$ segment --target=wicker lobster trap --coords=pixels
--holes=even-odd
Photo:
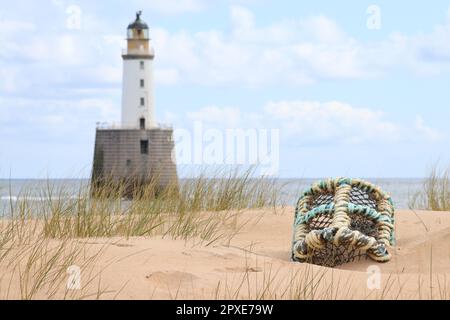
[[[392,258],[387,249],[395,244],[394,223],[395,210],[391,198],[379,188],[363,180],[339,178],[322,181],[313,185],[300,199],[296,208],[292,257],[295,262],[310,263],[323,266],[333,267],[357,260],[370,258],[377,262],[387,262]]]

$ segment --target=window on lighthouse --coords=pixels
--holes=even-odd
[[[140,100],[140,104],[141,106],[145,106],[145,98],[141,98]]]
[[[140,61],[140,69],[143,70],[145,69],[145,65],[144,61]]]
[[[140,81],[140,87],[143,88],[145,87],[145,81],[146,80],[142,79]]]
[[[141,154],[146,155],[150,154],[149,153],[149,141],[147,140],[141,140],[140,148],[141,150]]]

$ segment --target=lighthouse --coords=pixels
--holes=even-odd
[[[151,46],[150,42],[148,25],[141,19],[142,12],[136,13],[136,20],[128,26],[127,33],[127,47],[123,54],[123,85],[122,108],[122,126],[132,128],[136,127],[152,128],[156,127],[155,114],[155,103],[153,87],[153,62],[155,57],[153,48]]]
[[[116,190],[123,190],[124,196],[131,197],[139,192],[136,188],[140,189],[150,184],[160,190],[169,186],[176,186],[178,182],[175,154],[175,147],[172,127],[157,124],[155,113],[154,80],[153,73],[155,54],[151,45],[149,27],[142,19],[142,12],[138,11],[134,21],[128,25],[126,38],[127,46],[122,52],[123,64],[123,76],[121,114],[121,122],[119,126],[102,124],[97,127],[94,154],[91,189],[92,193],[96,195],[112,187]]]

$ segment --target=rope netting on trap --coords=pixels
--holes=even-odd
[[[392,199],[378,187],[363,180],[339,178],[326,180],[315,184],[300,198],[296,208],[292,256],[294,261],[305,263],[310,263],[329,267],[333,267],[354,261],[370,258],[377,262],[387,262],[392,258],[387,248],[394,245],[395,240],[394,227],[394,217],[395,211]]]

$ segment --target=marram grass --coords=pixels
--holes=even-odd
[[[413,195],[410,201],[410,207],[413,209],[437,211],[450,211],[450,167],[442,168],[436,164],[431,169],[428,176],[424,181],[423,185],[423,189],[419,192]]]
[[[131,200],[123,199],[122,188],[112,188],[104,186],[105,192],[97,190],[95,197],[90,197],[88,192],[81,190],[76,198],[52,197],[55,191],[49,190],[44,196],[48,201],[42,203],[38,210],[43,221],[45,235],[51,238],[127,237],[136,237],[160,235],[183,240],[198,238],[210,243],[232,236],[239,227],[236,223],[239,210],[271,207],[275,210],[280,204],[280,190],[273,179],[251,179],[252,171],[250,170],[241,174],[237,171],[212,178],[201,177],[178,184],[170,185],[162,190],[157,190],[157,182],[151,182],[133,196]],[[116,190],[113,195],[110,190]]]
[[[155,183],[151,183],[131,200],[122,199],[120,187],[113,195],[107,185],[95,197],[91,197],[89,189],[81,185],[76,196],[69,196],[68,186],[60,185],[56,186],[49,182],[39,190],[40,201],[36,201],[36,190],[32,193],[27,189],[22,190],[17,198],[12,197],[8,206],[1,209],[0,230],[0,266],[2,273],[0,280],[0,299],[41,299],[64,298],[69,299],[100,298],[107,292],[101,283],[101,272],[94,273],[96,262],[111,241],[123,238],[136,237],[159,236],[173,239],[192,240],[195,244],[210,245],[217,242],[224,243],[229,242],[246,224],[251,223],[253,219],[245,221],[238,219],[243,209],[265,208],[270,207],[274,209],[280,205],[279,191],[274,181],[267,179],[252,179],[252,170],[241,174],[237,171],[226,175],[219,175],[212,179],[203,176],[178,185],[169,186],[155,197]],[[67,278],[67,269],[74,265],[80,266],[82,272],[89,275],[80,290],[71,291],[66,288]],[[102,248],[92,249],[88,238],[110,238]],[[255,222],[259,217],[255,216]]]
[[[204,243],[211,244],[220,240],[230,240],[248,221],[239,225],[237,221],[241,211],[245,209],[266,208],[270,207],[274,210],[281,205],[280,197],[281,189],[274,180],[263,178],[252,178],[255,169],[250,169],[244,172],[237,170],[228,173],[218,172],[214,178],[203,176],[168,186],[162,190],[158,189],[157,181],[151,181],[143,187],[130,199],[123,198],[123,189],[130,187],[125,184],[119,186],[106,184],[96,190],[95,196],[91,196],[91,191],[83,182],[76,193],[68,191],[68,186],[49,182],[38,190],[40,201],[36,201],[36,189],[32,193],[27,189],[22,190],[16,200],[11,197],[10,205],[1,212],[2,217],[11,221],[14,235],[19,238],[25,237],[32,224],[35,233],[37,227],[47,239],[72,239],[98,237],[110,238],[115,237],[128,237],[160,236],[186,240],[193,239],[200,240]],[[24,227],[24,220],[33,222]]]

